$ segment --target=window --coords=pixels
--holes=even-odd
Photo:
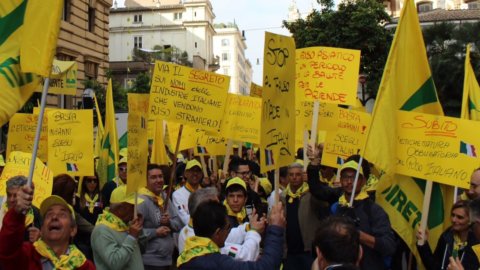
[[[480,7],[480,3],[478,2],[470,2],[472,3],[468,3],[468,9],[479,9]]]
[[[67,23],[70,19],[71,7],[71,0],[64,0],[64,3],[62,13],[62,20],[67,21]]]
[[[95,26],[95,11],[96,11],[94,7],[89,7],[88,10],[88,31],[90,32],[94,32]]]
[[[86,78],[92,80],[96,80],[98,75],[98,68],[99,64],[94,62],[86,61],[85,64],[85,74]]]
[[[142,21],[142,15],[140,14],[138,15],[134,15],[134,23],[141,23]]]
[[[134,48],[142,48],[142,36],[135,36],[134,39]]]
[[[417,6],[418,13],[427,12],[432,10],[433,8],[433,3],[431,2],[420,2],[422,3],[418,3]]]
[[[224,61],[228,61],[229,59],[229,54],[227,53],[222,53],[222,60]]]
[[[195,47],[196,49],[197,47],[197,43],[196,41],[194,45]]]
[[[224,75],[228,75],[229,69],[227,68],[223,68],[223,73]]]
[[[229,46],[229,40],[227,39],[222,39],[221,43],[223,47],[224,46]]]
[[[181,20],[182,18],[182,14],[184,13],[174,13],[174,20]]]

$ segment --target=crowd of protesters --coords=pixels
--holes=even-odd
[[[408,247],[393,230],[387,213],[375,201],[375,187],[379,180],[372,172],[372,165],[356,156],[351,156],[337,169],[321,165],[322,146],[308,149],[306,164],[300,159],[279,170],[279,187],[275,189],[273,173],[261,174],[257,156],[250,148],[229,158],[227,173],[202,167],[204,156],[185,158],[189,154],[179,155],[177,166],[148,164],[147,168],[146,185],[134,193],[127,194],[126,183],[137,179],[127,179],[128,156],[121,157],[118,166],[118,177],[102,185],[96,175],[85,176],[78,179],[64,173],[54,177],[52,192],[38,207],[32,205],[35,188],[28,185],[25,176],[14,176],[6,182],[6,196],[1,200],[0,217],[0,269],[112,269],[116,270],[129,269],[163,270],[172,269],[321,269],[416,269],[417,264]],[[480,169],[472,173],[471,188],[459,194],[459,199],[451,209],[451,226],[441,236],[437,243],[428,243],[429,232],[418,229],[417,238],[425,243],[417,246],[418,256],[426,269],[480,269]],[[174,180],[169,182],[172,170],[176,172]],[[168,194],[168,185],[172,185],[172,193]],[[300,150],[297,156],[303,158],[303,154]]]

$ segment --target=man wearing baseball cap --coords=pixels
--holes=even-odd
[[[360,235],[360,241],[363,251],[363,257],[361,264],[361,269],[387,269],[388,259],[395,251],[396,245],[390,222],[387,214],[381,207],[370,199],[368,194],[363,189],[366,182],[362,167],[354,160],[350,160],[342,165],[340,169],[340,181],[341,187],[337,188],[332,188],[318,180],[318,173],[315,168],[309,166],[307,171],[309,175],[308,180],[312,195],[321,200],[327,201],[331,205],[332,213],[336,215],[346,216],[352,219],[356,225]],[[357,185],[354,191],[354,183],[357,171],[359,169],[359,175]],[[355,194],[353,205],[349,205],[350,199]]]
[[[187,225],[190,218],[190,215],[188,209],[188,201],[190,194],[200,188],[200,184],[203,178],[202,164],[195,159],[191,159],[193,160],[188,161],[185,168],[184,176],[186,179],[186,184],[182,187],[174,192],[173,191],[172,197],[172,201],[184,226]]]
[[[32,270],[53,269],[79,269],[84,270],[95,269],[94,265],[91,261],[87,260],[83,253],[74,245],[70,243],[77,232],[74,212],[72,207],[64,200],[60,197],[55,195],[48,197],[41,203],[40,212],[44,220],[41,229],[41,238],[33,243],[23,241],[23,237],[25,229],[25,214],[32,205],[33,195],[33,189],[25,185],[17,192],[16,203],[15,207],[9,210],[4,218],[2,230],[0,232],[0,261],[3,269],[28,269]]]
[[[117,269],[115,270],[144,269],[140,248],[140,245],[145,246],[147,240],[143,233],[143,217],[140,215],[134,218],[135,194],[127,194],[126,184],[117,188],[112,192],[110,200],[110,210],[104,210],[103,214],[99,215],[95,228],[92,233],[91,237],[91,241],[94,259],[97,269],[102,270]],[[144,200],[137,197],[137,204],[141,204]]]

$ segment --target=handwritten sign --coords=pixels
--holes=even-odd
[[[210,132],[199,129],[195,130],[196,138],[195,136],[196,143],[196,147],[194,148],[194,152],[196,155],[205,154],[213,156],[221,155],[225,155],[226,151],[227,140],[223,137],[219,137],[210,133]],[[199,150],[203,149],[200,147],[205,147],[207,153],[203,153]]]
[[[189,125],[184,125],[183,128],[182,132],[182,136],[180,140],[179,150],[184,150],[188,149],[193,148],[197,145],[196,142],[196,135],[195,137],[196,128],[193,127]],[[172,151],[174,151],[179,137],[178,136],[180,125],[179,123],[172,122],[168,121],[170,122],[167,122],[167,128],[169,141],[171,148]]]
[[[261,131],[261,168],[262,172],[286,166],[292,163],[295,158],[295,68],[295,44],[293,38],[266,32],[264,50],[264,77],[263,81]]]
[[[128,130],[128,143],[127,150],[128,148],[127,177],[127,193],[136,192],[138,189],[146,186],[148,155],[148,131],[147,127],[148,121],[148,112],[149,94],[136,94],[128,93],[128,106],[129,110],[127,126]]]
[[[397,160],[396,167],[397,173],[464,188],[469,188],[471,174],[480,164],[478,149],[480,149],[480,138],[477,136],[480,131],[480,123],[476,121],[404,111],[397,111],[397,117],[398,121],[397,126],[398,133],[396,142],[397,146]]]
[[[8,156],[14,151],[19,151],[23,152],[32,153],[37,125],[38,115],[16,113],[10,120],[8,135],[6,154]],[[48,145],[47,141],[48,137],[48,126],[47,117],[44,117],[42,128],[40,136],[39,147],[37,153],[37,157],[46,162],[48,157]]]
[[[296,126],[295,131],[295,149],[303,147],[303,131],[306,129],[309,133],[311,128],[313,115],[313,101],[309,101],[305,100],[302,94],[298,91],[296,91],[296,98],[295,103],[296,113],[295,122]],[[336,122],[339,107],[335,104],[327,103],[319,103],[319,116],[317,124],[318,129],[317,138],[317,142],[323,142],[325,138],[325,131],[332,130],[336,129]]]
[[[311,47],[309,48],[297,49],[296,54],[296,88],[303,93],[306,100],[318,100],[322,102],[351,105],[354,105],[357,94],[357,87],[360,59],[360,51],[356,50],[327,47]]]
[[[223,118],[230,79],[230,77],[214,73],[160,61],[156,61],[154,69],[150,94],[149,111],[150,117],[163,119],[190,125],[195,127],[199,127],[203,129],[218,132]]]
[[[76,95],[77,85],[77,65],[76,61],[61,61],[54,59],[52,66],[52,73],[49,84],[49,88],[48,92],[53,94],[57,94]],[[39,88],[35,91],[41,92],[43,88],[44,83],[44,79],[42,78],[41,88]]]
[[[256,144],[260,144],[260,127],[262,104],[261,98],[259,98],[229,94],[227,100],[227,104],[224,119],[221,130],[221,134],[225,137],[231,139],[244,142],[248,142]]]
[[[353,110],[338,108],[335,121],[330,121],[336,125],[336,130],[328,130],[326,138],[321,162],[324,165],[332,167],[339,167],[340,164],[339,159],[345,159],[352,155],[357,154],[359,150],[364,148],[371,120],[371,115],[367,113]]]
[[[75,176],[94,175],[93,156],[93,114],[92,110],[50,110],[48,114],[49,123],[48,128],[48,162],[49,166],[56,174],[65,173]]]
[[[32,155],[33,154],[17,151],[12,151],[9,155],[0,179],[0,195],[6,195],[6,181],[14,176],[22,175],[28,177]],[[33,181],[35,188],[33,200],[33,205],[40,207],[41,202],[47,197],[51,195],[53,182],[53,172],[48,168],[37,158],[35,162]]]
[[[262,98],[262,87],[254,83],[251,83],[250,92],[250,96],[253,97]]]

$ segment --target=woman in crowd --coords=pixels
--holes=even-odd
[[[425,267],[428,270],[447,269],[450,257],[459,258],[465,270],[466,269],[479,269],[479,263],[472,247],[478,244],[479,242],[475,237],[471,229],[470,224],[468,201],[459,201],[453,205],[451,212],[451,220],[452,226],[442,233],[438,241],[435,251],[432,253],[428,240],[428,230],[423,235],[420,229],[417,233],[417,240],[423,239],[425,240],[424,245],[417,245],[420,256]]]
[[[89,222],[94,226],[100,213],[101,214],[103,210],[103,205],[100,190],[98,176],[84,176],[81,181],[79,185],[79,189],[77,193],[76,204],[76,211]]]

